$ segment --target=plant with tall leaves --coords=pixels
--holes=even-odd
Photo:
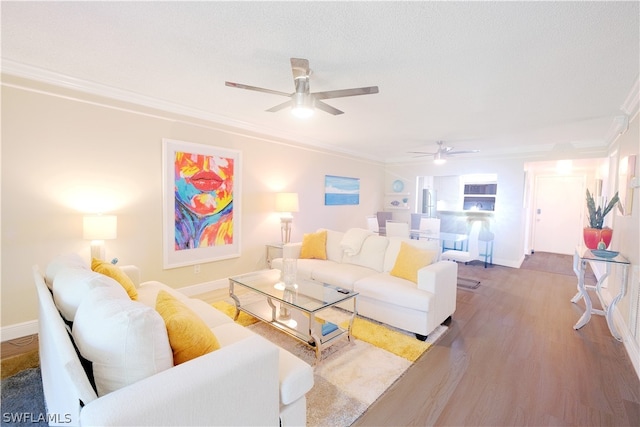
[[[596,229],[602,229],[605,216],[612,210],[619,201],[618,192],[616,192],[613,198],[609,202],[603,210],[601,206],[596,207],[594,199],[588,189],[586,191],[586,196],[588,212],[588,216],[589,226]]]

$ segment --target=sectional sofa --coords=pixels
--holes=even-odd
[[[365,229],[352,229],[342,232],[321,229],[314,233],[305,234],[303,241],[284,245],[283,256],[297,259],[297,273],[299,277],[315,280],[358,292],[357,301],[358,314],[413,333],[423,341],[433,330],[452,316],[456,308],[457,278],[457,263],[448,261],[439,261],[440,247],[438,240],[415,240],[380,236]],[[275,258],[271,264],[272,268],[282,268],[284,258]]]
[[[61,425],[139,426],[186,425],[230,426],[271,425],[306,425],[306,394],[313,386],[313,370],[307,363],[234,322],[229,317],[203,301],[189,298],[167,286],[155,281],[140,283],[140,271],[135,267],[113,268],[103,264],[94,272],[76,253],[59,257],[50,263],[44,276],[35,265],[34,275],[39,301],[39,347],[43,387],[48,414],[55,414]],[[198,356],[201,342],[205,347],[206,353]],[[180,343],[185,333],[191,335]]]

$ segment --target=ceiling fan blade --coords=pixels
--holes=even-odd
[[[419,152],[411,151],[406,153],[411,154],[415,154],[425,156],[433,156],[438,153]]]
[[[369,87],[365,87],[348,89],[311,93],[317,99],[331,99],[343,97],[355,96],[362,95],[375,94],[379,92],[378,87],[376,86]]]
[[[270,112],[276,112],[288,107],[289,107],[292,105],[292,101],[290,100],[283,103],[270,108],[265,111]]]
[[[448,151],[447,150],[446,155],[451,155],[464,154],[477,153],[481,151],[479,150],[459,150],[457,151]]]
[[[307,59],[295,58],[290,58],[291,63],[292,71],[294,79],[295,80],[301,77],[305,77],[309,76],[310,72],[309,67],[309,62]]]
[[[316,99],[314,104],[316,108],[317,108],[330,114],[335,115],[339,115],[344,113],[344,112],[333,107],[321,101]]]
[[[286,93],[269,89],[252,86],[247,85],[238,83],[230,82],[226,81],[225,84],[226,86],[231,87],[242,89],[251,90],[266,93],[290,97],[293,95],[290,93]]]

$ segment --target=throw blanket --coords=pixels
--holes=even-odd
[[[359,253],[364,242],[367,237],[373,234],[371,231],[365,229],[357,228],[352,228],[346,231],[341,241],[340,245],[346,255],[353,256]]]

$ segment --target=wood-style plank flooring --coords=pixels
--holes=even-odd
[[[573,304],[569,302],[576,292],[576,278],[571,273],[571,257],[559,255],[537,253],[532,256],[548,264],[563,263],[550,269],[553,273],[494,266],[484,269],[481,263],[459,266],[459,276],[479,279],[482,285],[476,290],[459,289],[456,309],[450,331],[353,424],[357,426],[592,426],[640,426],[640,381],[622,344],[612,337],[602,316],[593,316],[590,322],[577,332],[572,327],[584,311],[584,303]]]

